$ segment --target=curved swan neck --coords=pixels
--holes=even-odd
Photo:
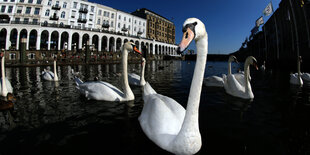
[[[232,61],[228,60],[228,75],[231,74],[231,62]]]
[[[145,81],[144,75],[145,71],[145,65],[146,61],[145,60],[142,64],[141,74],[140,79],[140,85],[145,85],[146,82]]]
[[[298,75],[300,78],[301,74],[300,63],[300,59],[298,57],[297,64],[297,69]]]
[[[124,94],[124,98],[127,99],[134,97],[133,93],[129,86],[128,78],[127,67],[128,53],[127,49],[123,47],[122,58],[122,77],[123,75],[122,79],[122,83]]]
[[[8,92],[7,91],[6,87],[5,74],[5,66],[4,68],[5,62],[5,56],[3,56],[1,60],[1,73],[2,77],[1,81],[2,79],[1,83],[2,81],[1,94],[2,96],[6,96]]]
[[[204,74],[206,62],[207,61],[208,45],[208,38],[206,33],[205,36],[196,41],[197,53],[197,58],[190,90],[189,96],[187,104],[186,112],[185,116],[180,133],[178,136],[184,134],[190,130],[193,131],[199,132],[199,129],[198,116],[200,99]]]
[[[245,79],[244,77],[245,81],[245,92],[249,92],[251,88],[250,87],[249,79],[250,71],[250,65],[248,61],[246,61],[244,65],[244,75]]]
[[[54,60],[54,81],[58,81],[57,70],[56,60]]]

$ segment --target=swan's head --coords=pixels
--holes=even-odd
[[[234,55],[230,55],[228,60],[229,62],[233,62],[234,61],[238,63],[237,59]]]
[[[178,54],[181,54],[190,44],[193,40],[197,40],[206,35],[207,35],[207,33],[205,27],[205,26],[199,19],[195,18],[189,18],[184,22],[182,30],[183,32],[183,37],[181,42],[177,50]]]
[[[257,70],[258,70],[257,61],[253,56],[250,56],[246,58],[245,64],[249,64],[254,66],[256,69]]]
[[[140,54],[142,54],[137,48],[135,44],[132,42],[126,42],[123,46],[123,48],[128,50],[129,51],[134,51]]]
[[[5,53],[3,49],[0,54],[0,58],[3,58],[5,55]]]
[[[146,61],[147,60],[143,57],[142,56],[141,65],[143,65]]]

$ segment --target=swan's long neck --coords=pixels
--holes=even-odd
[[[57,70],[56,60],[54,60],[54,81],[58,81]]]
[[[207,61],[208,45],[208,40],[207,33],[205,36],[197,40],[196,41],[197,54],[197,58],[195,67],[192,81],[188,100],[185,117],[182,126],[181,130],[178,135],[179,136],[181,137],[185,135],[186,137],[190,133],[199,133],[199,129],[198,116],[200,99],[201,93],[204,74],[206,62]]]
[[[4,68],[5,62],[5,57],[3,56],[1,60],[1,71],[2,79],[1,83],[2,81],[1,94],[2,96],[6,96],[8,92],[7,90],[5,78],[5,66]]]
[[[231,74],[231,62],[232,61],[228,60],[228,75]]]
[[[247,92],[247,93],[252,91],[250,85],[249,79],[250,71],[250,66],[249,62],[246,61],[244,65],[244,73],[245,79],[244,77],[245,81],[245,92]]]
[[[297,69],[298,75],[300,78],[301,74],[300,63],[300,59],[298,58],[297,65]]]
[[[145,71],[145,65],[146,61],[145,60],[142,64],[141,74],[140,79],[140,83],[141,87],[143,84],[144,86],[146,82],[145,81],[144,75]]]
[[[126,99],[134,99],[134,96],[132,91],[130,87],[129,86],[128,79],[127,66],[128,52],[126,48],[124,48],[122,54],[122,68],[123,66],[122,73],[122,81],[124,97]]]

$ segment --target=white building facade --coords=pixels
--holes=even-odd
[[[26,40],[26,50],[61,50],[65,49],[70,51],[83,49],[86,45],[90,45],[99,52],[112,52],[119,51],[122,45],[126,42],[131,41],[135,43],[139,49],[152,54],[175,54],[176,45],[159,42],[146,38],[146,19],[141,18],[125,12],[121,11],[102,5],[86,1],[76,0],[15,0],[0,0],[0,47],[9,50],[20,50],[21,40]]]

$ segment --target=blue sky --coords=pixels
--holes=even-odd
[[[262,16],[262,11],[271,0],[202,0],[198,1],[192,0],[193,1],[185,0],[130,0],[132,1],[124,0],[89,0],[89,1],[101,4],[130,13],[140,8],[147,8],[171,20],[176,25],[176,44],[180,42],[182,35],[182,25],[185,20],[190,17],[195,17],[200,19],[206,26],[209,39],[209,54],[226,54],[234,52],[240,48],[242,43],[246,37],[250,35],[250,30],[254,27],[256,19]],[[280,0],[272,0],[274,9],[277,9],[280,2]],[[195,49],[193,42],[189,48],[190,49]],[[269,17],[264,17],[265,23]]]

